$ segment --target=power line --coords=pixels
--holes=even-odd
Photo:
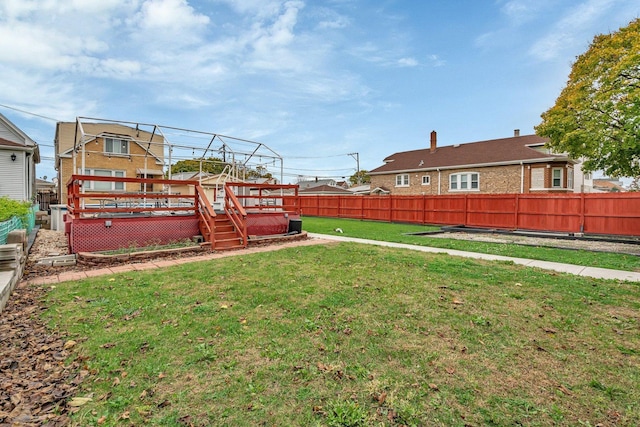
[[[0,104],[0,107],[3,107],[12,110],[20,112],[26,114],[52,121],[57,122],[62,121],[57,119],[35,113],[20,109],[16,107],[9,106],[4,104]]]

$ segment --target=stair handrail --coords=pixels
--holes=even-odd
[[[220,185],[224,186],[227,181],[228,181],[230,177],[233,181],[233,175],[234,169],[232,165],[226,164],[222,171],[218,176],[215,183],[214,202],[217,197]]]
[[[197,183],[194,187],[197,196],[195,200],[195,210],[199,216],[199,220],[200,230],[204,238],[206,235],[204,231],[208,232],[209,239],[212,249],[214,245],[215,233],[215,220],[216,214],[207,197],[203,188]],[[205,229],[202,229],[203,225]]]
[[[238,233],[239,233],[244,247],[248,246],[248,239],[246,222],[247,216],[246,211],[239,201],[234,192],[229,184],[225,183],[224,188],[225,192],[224,211],[230,219]]]

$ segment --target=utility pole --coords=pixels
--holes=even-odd
[[[359,186],[362,182],[361,181],[360,171],[359,158],[359,153],[355,152],[356,153],[348,153],[348,155],[352,157],[356,160],[357,166],[356,172],[357,182]]]

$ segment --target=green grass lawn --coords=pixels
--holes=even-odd
[[[44,316],[51,327],[77,343],[74,357],[83,360],[86,377],[81,395],[93,399],[74,414],[73,423],[80,426],[151,425],[387,426],[414,425],[469,426],[640,425],[640,296],[638,284],[609,282],[519,267],[508,263],[491,263],[455,257],[349,243],[333,243],[180,265],[169,268],[120,274],[58,284],[47,293]]]
[[[303,217],[303,229],[309,232],[338,235],[376,240],[475,252],[572,264],[585,266],[607,268],[629,271],[640,271],[640,257],[635,255],[540,247],[532,247],[513,244],[506,244],[466,241],[453,239],[431,238],[427,235],[409,235],[405,234],[439,230],[439,227],[356,220],[314,217]],[[336,227],[342,229],[344,234],[335,232]]]

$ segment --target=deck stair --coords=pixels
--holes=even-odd
[[[225,187],[224,210],[215,211],[209,202],[200,186],[196,184],[195,188],[200,197],[201,203],[197,210],[199,221],[199,228],[204,240],[203,245],[208,246],[213,250],[221,251],[239,249],[247,247],[246,227],[246,213],[235,196]]]
[[[243,239],[238,233],[230,219],[224,214],[222,215],[217,215],[214,220],[215,225],[214,228],[214,239],[212,239],[212,249],[218,251],[240,249],[244,248]]]

